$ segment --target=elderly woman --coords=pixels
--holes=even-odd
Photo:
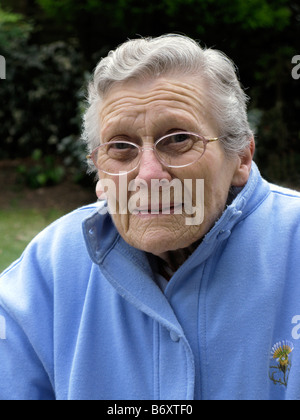
[[[98,195],[107,200],[77,210],[54,223],[34,239],[20,259],[3,274],[0,281],[0,399],[46,399],[69,400],[90,399],[145,400],[238,399],[300,399],[300,265],[299,261],[300,217],[300,194],[264,182],[253,160],[254,141],[247,119],[246,98],[237,79],[233,63],[220,52],[203,48],[187,37],[170,35],[157,38],[128,41],[99,62],[89,89],[89,106],[85,116],[84,135],[89,151],[89,162],[99,176]]]

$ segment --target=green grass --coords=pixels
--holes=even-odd
[[[6,210],[0,210],[0,273],[5,269],[13,262],[18,259],[29,242],[42,230],[48,225],[58,218],[63,215],[63,212],[58,210],[42,210],[13,208]]]

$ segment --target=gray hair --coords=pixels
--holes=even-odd
[[[203,48],[195,41],[185,36],[169,34],[155,38],[144,38],[126,41],[115,50],[109,52],[108,56],[102,59],[96,67],[93,78],[89,85],[88,94],[88,107],[84,116],[83,133],[83,138],[90,152],[100,145],[100,136],[99,110],[104,97],[115,83],[128,81],[134,79],[139,80],[155,78],[161,75],[184,74],[198,77],[200,81],[205,81],[209,111],[217,125],[220,136],[224,136],[222,140],[223,147],[228,156],[242,153],[248,146],[253,133],[250,128],[247,117],[247,105],[248,97],[242,89],[237,76],[235,64],[222,52],[208,48]]]

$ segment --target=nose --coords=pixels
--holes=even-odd
[[[167,169],[158,159],[154,152],[153,147],[144,147],[143,150],[139,166],[139,170],[138,174],[136,178],[138,180],[144,180],[150,187],[152,179],[156,179],[160,180],[162,179],[166,179],[170,181],[173,180]]]

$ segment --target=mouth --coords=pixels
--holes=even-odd
[[[150,207],[140,207],[133,210],[132,214],[139,216],[151,216],[164,215],[181,214],[182,212],[182,203],[171,203],[171,204],[167,206],[163,206],[162,203],[157,204],[159,205],[154,205]]]

